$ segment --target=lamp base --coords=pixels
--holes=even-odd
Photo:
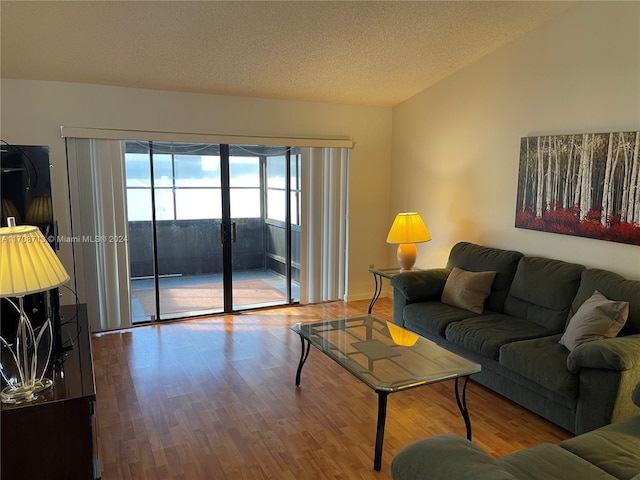
[[[44,378],[37,381],[32,385],[26,385],[16,384],[5,387],[0,393],[0,401],[3,403],[14,404],[28,402],[35,400],[39,396],[50,390],[53,386],[52,380]]]
[[[16,332],[15,342],[8,341],[0,335],[0,346],[7,348],[14,362],[11,366],[10,370],[16,369],[17,375],[7,375],[7,365],[0,364],[0,374],[7,385],[0,393],[0,402],[12,404],[28,402],[32,401],[53,387],[53,381],[43,378],[50,359],[53,343],[51,319],[47,319],[44,325],[34,330],[30,321],[24,310],[24,297],[20,295],[18,307],[12,300],[6,298],[20,316]],[[16,347],[11,347],[13,342]]]
[[[402,271],[408,271],[412,270],[416,260],[417,252],[417,247],[413,242],[408,244],[399,244],[397,251],[397,257],[398,263]]]

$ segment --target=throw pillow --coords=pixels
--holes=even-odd
[[[596,290],[578,309],[570,320],[564,333],[559,342],[571,351],[583,343],[599,339],[616,337],[626,322],[629,311],[629,303],[622,301],[612,301]]]
[[[480,272],[473,272],[454,267],[448,277],[445,284],[441,299],[443,303],[460,308],[471,311],[478,314],[482,314],[484,307],[484,302],[491,292],[491,287],[493,283],[496,273],[495,271]]]

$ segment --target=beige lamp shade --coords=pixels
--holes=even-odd
[[[61,285],[69,280],[69,276],[55,253],[37,227],[24,225],[0,228],[0,297],[18,297],[51,289]]]
[[[397,255],[398,263],[402,271],[411,270],[416,261],[417,251],[415,244],[431,240],[430,234],[420,215],[415,212],[406,212],[397,214],[388,234],[387,243],[398,244]]]
[[[430,234],[420,215],[415,212],[410,212],[406,213],[401,213],[397,214],[387,237],[387,243],[399,244],[408,243],[419,243],[431,240]]]
[[[47,196],[39,196],[32,199],[27,210],[25,219],[25,223],[31,225],[36,225],[48,223],[52,221],[53,217],[51,197]]]

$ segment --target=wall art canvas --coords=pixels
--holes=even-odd
[[[515,227],[597,239],[636,245],[640,245],[640,131],[591,134],[582,134],[524,137],[521,141]]]

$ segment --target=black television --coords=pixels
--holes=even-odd
[[[58,250],[56,224],[53,216],[51,178],[48,146],[14,145],[3,142],[0,146],[0,226],[6,227],[8,217],[14,217],[17,225],[30,225],[37,226],[54,250]],[[65,345],[61,336],[60,292],[58,288],[30,295],[24,297],[25,310],[34,328],[41,327],[50,317],[53,329],[53,348],[52,361],[60,361],[69,347]],[[7,342],[15,339],[19,316],[15,308],[5,299],[0,299],[0,334]],[[10,299],[16,304],[18,299]]]

